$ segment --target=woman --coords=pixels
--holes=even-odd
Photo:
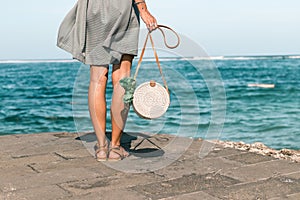
[[[120,144],[121,137],[123,132],[128,112],[128,105],[123,104],[124,89],[120,86],[119,82],[122,78],[130,76],[130,71],[133,59],[137,54],[139,30],[139,16],[141,17],[149,30],[151,31],[157,28],[157,23],[155,18],[148,12],[145,0],[79,0],[74,7],[65,18],[59,29],[57,45],[61,48],[72,54],[74,58],[86,64],[90,65],[90,82],[88,94],[88,101],[90,116],[97,138],[97,149],[95,154],[98,161],[113,160],[111,161],[120,160],[130,155]],[[112,138],[110,144],[106,141],[106,100],[105,96],[109,64],[113,65],[112,73],[113,91],[111,110]]]

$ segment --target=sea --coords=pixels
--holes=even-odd
[[[138,117],[131,106],[125,131],[138,131],[153,134],[176,134],[180,136],[195,137],[233,141],[242,141],[246,143],[261,142],[274,149],[300,149],[300,56],[231,56],[227,57],[193,58],[162,58],[161,63],[171,94],[171,104],[165,115],[159,119],[149,120]],[[89,114],[87,102],[87,93],[89,81],[89,67],[74,60],[1,60],[0,65],[0,135],[45,133],[46,132],[81,132],[93,130]],[[163,84],[154,59],[149,58],[144,61],[138,76],[138,83],[152,79]],[[106,94],[107,102],[107,131],[111,129],[109,109],[113,90],[110,76],[109,76]],[[133,73],[137,63],[133,62]]]

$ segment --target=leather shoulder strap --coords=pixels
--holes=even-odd
[[[164,42],[165,46],[171,49],[173,49],[179,46],[180,42],[180,38],[179,36],[174,30],[167,26],[162,25],[158,25],[158,27],[157,29],[162,33],[164,40]],[[146,47],[149,37],[150,39],[151,45],[153,50],[156,62],[163,80],[165,88],[169,92],[168,88],[167,83],[163,74],[161,66],[159,60],[158,55],[154,46],[154,42],[150,31],[149,31],[146,37],[141,53],[137,66],[136,71],[134,76],[134,80],[136,80],[138,73],[140,67],[142,62]],[[171,30],[176,36],[178,40],[176,45],[172,46],[168,45],[167,42],[166,36],[163,29],[161,28],[165,28]]]

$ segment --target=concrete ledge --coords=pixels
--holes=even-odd
[[[122,141],[125,146],[132,150],[133,155],[123,161],[112,163],[100,163],[96,161],[91,150],[86,147],[83,142],[94,142],[93,133],[82,133],[78,135],[71,133],[42,133],[40,134],[14,135],[0,136],[0,199],[7,200],[30,199],[30,200],[51,199],[135,199],[206,199],[210,200],[221,199],[299,199],[300,185],[300,164],[287,160],[279,160],[273,157],[227,147],[216,143],[206,157],[199,159],[199,150],[207,141],[189,139],[185,138],[177,138],[176,143],[180,151],[180,144],[189,144],[189,148],[184,150],[183,154],[177,158],[175,149],[168,149],[169,144],[174,140],[174,136],[168,135],[158,135],[151,137],[139,134],[124,137]],[[163,162],[172,160],[167,166],[154,171],[150,170],[144,173],[127,173],[116,169],[113,167],[131,164],[142,163],[149,166],[154,162]]]

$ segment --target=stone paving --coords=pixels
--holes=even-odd
[[[90,133],[75,134],[71,133],[43,133],[39,134],[9,135],[0,137],[0,200],[23,200],[84,199],[92,200],[97,199],[130,199],[134,200],[159,199],[168,200],[172,199],[203,200],[232,199],[270,199],[274,200],[289,199],[300,199],[300,163],[284,160],[280,160],[270,157],[213,144],[206,141],[165,135],[146,136],[142,134],[131,134],[124,137],[123,145],[131,151],[132,155],[124,160],[117,162],[98,162],[94,159],[92,146],[95,142],[94,134]],[[203,146],[212,147],[203,158],[199,158],[199,151]],[[189,149],[184,149],[180,147],[189,144]],[[178,147],[174,151],[174,146]]]

